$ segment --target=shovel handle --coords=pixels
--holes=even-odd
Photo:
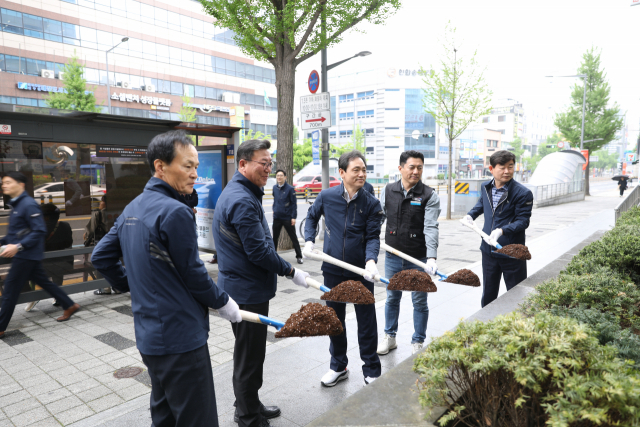
[[[416,265],[425,269],[427,268],[427,264],[400,251],[389,246],[388,244],[381,242],[381,248],[385,249],[386,251],[406,260]],[[436,270],[436,274],[442,279],[446,279],[448,276]]]
[[[355,273],[359,275],[364,276],[367,270],[357,267],[345,262],[334,258],[322,252],[315,250],[311,251],[305,250],[302,254],[308,258],[329,263],[335,265],[344,269]],[[385,278],[379,275],[374,276],[374,280],[387,284],[390,282]]]
[[[264,316],[251,312],[243,310],[240,310],[240,313],[243,320],[244,321],[272,326],[278,331],[284,326],[284,322]]]
[[[310,278],[311,277],[306,277],[306,282],[309,286],[322,292],[329,292],[330,290],[329,288],[323,285],[315,280]]]
[[[442,281],[443,280],[448,278],[448,276],[444,274],[439,271],[436,271],[436,275],[440,277]]]
[[[484,239],[486,239],[485,241],[490,239],[488,235],[480,229],[475,224],[470,224],[463,219],[459,221],[465,226],[469,228],[477,233]],[[501,249],[502,247],[497,241],[495,246],[497,249]]]

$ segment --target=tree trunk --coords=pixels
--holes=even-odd
[[[451,219],[451,215],[452,193],[452,163],[453,153],[452,149],[453,145],[453,140],[449,138],[449,158],[448,175],[447,202],[447,210],[446,219],[449,220]]]
[[[293,61],[289,62],[283,60],[275,65],[276,78],[276,85],[278,101],[277,144],[277,168],[285,171],[288,183],[292,185],[293,171],[293,134],[294,124],[293,120],[295,95],[295,65]],[[282,231],[278,246],[279,249],[291,249],[293,246],[286,232]]]

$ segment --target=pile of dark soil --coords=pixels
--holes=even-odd
[[[428,274],[422,271],[410,269],[412,270],[404,270],[397,273],[390,279],[390,282],[387,287],[388,290],[407,291],[430,292],[436,292],[437,288]]]
[[[358,304],[374,304],[375,300],[374,296],[361,282],[350,280],[341,283],[328,292],[324,293],[321,297],[322,300]]]
[[[466,269],[462,269],[450,275],[449,275],[447,279],[443,279],[442,282],[445,282],[458,284],[475,287],[480,287],[480,281],[478,276],[470,270]]]
[[[281,329],[275,333],[275,338],[296,337],[321,336],[329,335],[332,336],[343,334],[343,328],[334,310],[319,303],[310,303],[304,306],[297,312],[292,314]]]
[[[500,249],[495,252],[500,253],[506,255],[522,260],[531,260],[531,255],[527,247],[523,245],[519,244],[512,244],[510,245],[504,246]]]

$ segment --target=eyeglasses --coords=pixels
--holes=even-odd
[[[265,162],[261,162],[250,160],[248,161],[250,162],[254,162],[259,164],[262,165],[263,169],[267,170],[268,169],[272,169],[273,165],[273,163],[271,162],[267,163]]]

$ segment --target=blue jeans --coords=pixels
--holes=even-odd
[[[422,343],[425,341],[429,312],[426,292],[412,292],[414,331],[411,343]],[[400,310],[400,303],[403,291],[397,291],[387,290],[387,298],[385,306],[385,334],[395,337],[398,329],[398,321]],[[391,253],[387,252],[385,260],[385,276],[390,279],[395,274],[400,271],[411,269],[423,270],[422,268]],[[426,258],[419,260],[425,263],[428,262]]]

